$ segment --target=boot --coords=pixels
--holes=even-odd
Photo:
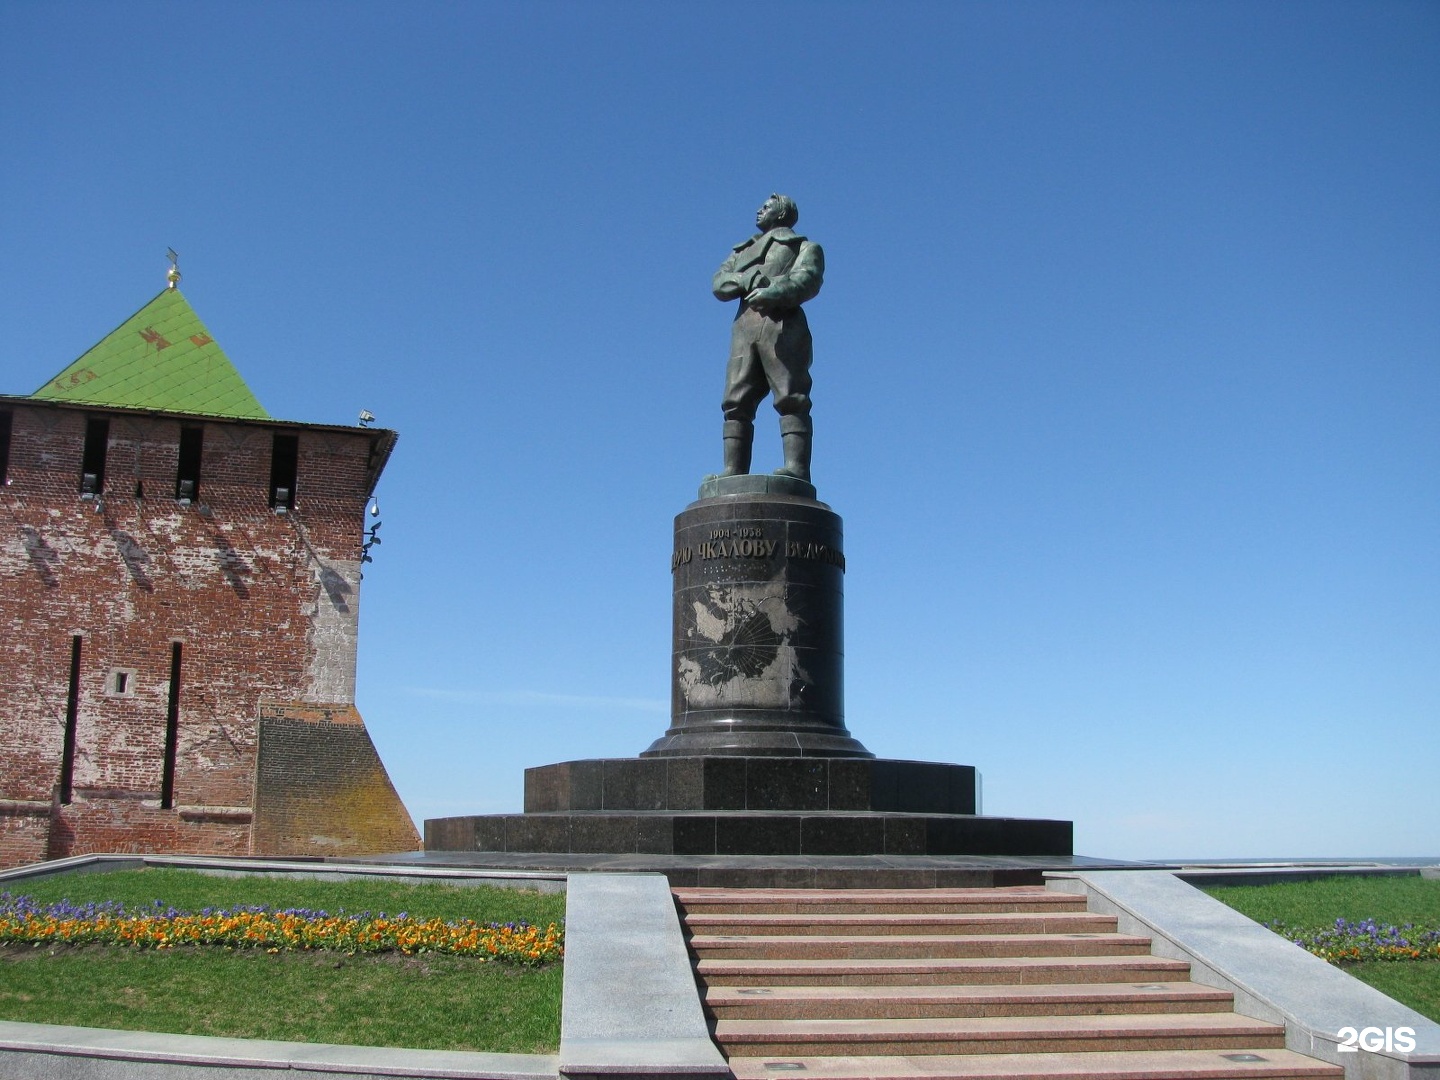
[[[780,419],[784,458],[784,465],[775,471],[777,475],[789,476],[806,482],[810,482],[810,469],[813,425],[809,415],[783,415]]]
[[[754,429],[753,422],[740,420],[725,420],[723,427],[723,442],[724,466],[721,475],[727,476],[748,474],[750,470]]]

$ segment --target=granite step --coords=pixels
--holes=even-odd
[[[797,1054],[824,1056],[875,1055],[957,1055],[978,1054],[1121,1053],[1130,1051],[1205,1049],[1232,1052],[1284,1048],[1284,1027],[1232,1013],[1210,1013],[969,1017],[946,1017],[911,1019],[731,1020],[716,1021],[713,1039],[727,1055],[778,1056]]]
[[[855,911],[840,913],[687,913],[685,921],[691,933],[709,935],[890,935],[1051,934],[1114,932],[1118,921],[1112,916],[1082,912],[1044,912],[877,913]]]
[[[994,984],[1008,986],[1068,982],[1084,984],[1178,982],[1190,979],[1188,962],[1149,955],[1128,956],[1028,956],[971,958],[859,959],[783,959],[723,958],[701,959],[696,965],[697,977],[710,986],[752,985],[767,986],[915,985],[920,986]]]
[[[1050,891],[1041,886],[1014,886],[1006,888],[866,889],[835,890],[809,889],[728,889],[678,888],[673,891],[684,912],[715,914],[762,913],[779,914],[838,914],[861,910],[872,913],[925,914],[976,912],[1013,912],[1037,910],[1073,912],[1086,912],[1085,898],[1077,895]]]
[[[710,986],[705,996],[706,1007],[716,1020],[855,1019],[902,1019],[998,1016],[1224,1012],[1232,1009],[1233,996],[1230,992],[1189,982],[1152,982],[1148,983],[1049,983],[1025,985],[915,986],[761,986]]]
[[[789,1074],[815,1080],[1070,1080],[1342,1080],[1344,1069],[1283,1049],[1255,1048],[1244,1051],[1193,1050],[1137,1051],[1122,1054],[1080,1053],[943,1056],[733,1056],[728,1063],[737,1080],[772,1080]]]
[[[1149,955],[1150,938],[1116,933],[1087,932],[1064,934],[864,935],[693,935],[689,945],[698,958],[744,957],[754,959],[917,959],[1014,956],[1084,956]]]
[[[1230,993],[1191,982],[1188,962],[1153,956],[1149,937],[1117,933],[1115,920],[1086,912],[1082,897],[1011,885],[1000,889],[875,890],[675,889],[716,1039],[738,1080],[796,1072],[817,1080],[920,1078],[927,1080],[1221,1080],[1225,1078],[1340,1080],[1344,1071],[1284,1049],[1284,1027],[1235,1014]]]

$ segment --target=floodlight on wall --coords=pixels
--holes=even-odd
[[[276,513],[283,514],[287,513],[291,496],[291,490],[286,487],[277,487],[274,491],[274,508]]]
[[[374,559],[370,552],[372,548],[382,543],[381,539],[378,534],[383,523],[377,520],[365,533],[365,539],[361,548],[361,564],[373,563]],[[373,517],[379,514],[378,501],[372,500],[370,512]],[[362,580],[364,575],[362,570],[361,576]]]
[[[81,491],[83,496],[94,497],[99,491],[99,478],[97,473],[87,472],[82,474],[82,480]]]
[[[358,420],[360,426],[365,427],[374,422],[375,418],[373,414],[367,410],[362,409],[359,413]]]
[[[195,497],[196,485],[194,480],[190,479],[179,480],[177,495],[177,501],[182,505],[190,505]]]

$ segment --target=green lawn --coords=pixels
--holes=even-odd
[[[1440,960],[1408,962],[1372,961],[1342,965],[1344,970],[1391,997],[1433,1020],[1440,1021]]]
[[[562,921],[565,908],[564,892],[548,894],[523,890],[444,885],[412,885],[381,880],[322,881],[283,876],[218,876],[165,868],[150,868],[141,870],[55,875],[9,889],[46,903],[64,899],[79,903],[116,899],[128,905],[147,904],[157,899],[180,910],[198,911],[208,906],[261,905],[330,911],[405,913],[450,919],[469,918],[486,922],[524,921],[539,925]]]
[[[273,953],[188,946],[162,952],[105,946],[8,946],[0,947],[0,1019],[281,1040],[513,1052],[555,1052],[559,1037],[561,966],[526,968],[456,956],[349,955],[322,951]],[[250,905],[396,914],[496,922],[524,921],[542,925],[564,919],[564,895],[461,886],[299,880],[281,877],[220,877],[167,869],[147,870],[59,876],[12,888],[41,902],[119,900],[129,905],[159,901],[182,910]]]
[[[1331,877],[1313,881],[1251,886],[1208,887],[1204,891],[1260,923],[1278,922],[1294,927],[1317,928],[1332,925],[1340,917],[1352,922],[1370,918],[1382,924],[1440,927],[1440,880],[1415,877]],[[1440,960],[1372,961],[1340,965],[1344,970],[1433,1020],[1440,1021]]]
[[[1372,918],[1378,922],[1400,924],[1411,922],[1428,926],[1440,926],[1440,879],[1428,879],[1415,876],[1335,876],[1312,881],[1248,886],[1207,887],[1204,891],[1259,922],[1280,921],[1290,925],[1317,926],[1331,924],[1338,918],[1353,920]]]

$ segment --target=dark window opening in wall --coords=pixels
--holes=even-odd
[[[0,411],[0,487],[8,483],[8,462],[11,439],[13,414],[9,411]]]
[[[144,500],[144,491],[143,480],[137,480],[135,487],[135,498],[138,500]]]
[[[70,671],[60,777],[60,802],[67,805],[72,801],[72,788],[80,682],[81,659],[83,638],[76,634],[72,639]]]
[[[273,434],[271,477],[269,503],[278,513],[294,509],[298,462],[298,436],[278,433]]]
[[[175,498],[185,504],[196,501],[199,495],[203,439],[203,427],[184,427],[181,431],[179,447]]]
[[[136,693],[137,679],[136,669],[114,668],[108,672],[106,679],[106,697],[134,697]]]
[[[179,704],[182,652],[182,643],[172,642],[171,667],[166,722],[166,732],[163,763],[161,797],[161,808],[172,809],[174,805],[174,785],[178,739]]]
[[[109,420],[104,418],[91,418],[87,422],[82,458],[82,469],[81,492],[86,495],[97,496],[103,491],[105,466],[108,448]]]

